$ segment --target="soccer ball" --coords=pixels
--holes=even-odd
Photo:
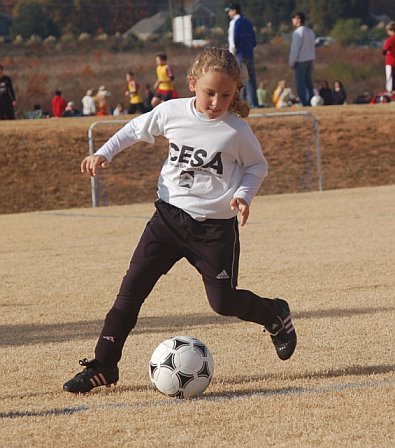
[[[311,99],[310,103],[312,104],[310,105],[314,107],[323,105],[323,99],[322,97],[318,95],[314,95]]]
[[[182,398],[190,398],[199,396],[203,393],[210,383],[214,372],[214,363],[212,355],[207,346],[198,339],[187,336],[177,336],[168,339],[160,343],[153,353],[149,365],[149,373],[151,381],[155,389],[168,396]]]

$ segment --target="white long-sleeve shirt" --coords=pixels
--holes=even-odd
[[[299,26],[293,31],[292,35],[292,39],[289,57],[289,65],[292,66],[296,63],[301,62],[311,61],[315,59],[315,34],[313,30],[308,27],[304,26]]]
[[[164,201],[182,209],[197,220],[212,219],[227,219],[237,215],[237,210],[230,210],[230,202],[233,197],[242,198],[250,204],[267,173],[267,162],[262,153],[262,148],[247,122],[233,114],[227,112],[217,119],[210,119],[205,115],[197,112],[194,105],[196,98],[182,98],[164,102],[149,112],[133,119],[106,142],[95,154],[103,156],[110,162],[114,156],[127,147],[139,141],[153,143],[156,136],[162,135],[169,140],[169,154],[162,167],[158,183],[158,197]]]
[[[95,102],[92,96],[86,95],[82,98],[83,111],[83,115],[93,115],[96,113],[96,109]]]
[[[236,56],[236,49],[234,36],[235,26],[236,21],[240,18],[240,17],[239,13],[232,18],[229,23],[228,34],[228,48],[231,53],[235,56]]]

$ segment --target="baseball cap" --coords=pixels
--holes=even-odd
[[[225,12],[228,12],[230,10],[235,10],[240,11],[240,9],[241,9],[239,4],[237,3],[232,2],[230,3],[229,3],[225,9]]]

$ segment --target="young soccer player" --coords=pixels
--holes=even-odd
[[[145,110],[139,82],[135,78],[134,72],[128,72],[126,75],[127,86],[127,90],[125,91],[125,95],[129,97],[129,101],[128,112],[130,114],[135,114],[136,112],[143,113],[145,112]]]
[[[248,220],[250,204],[267,172],[267,164],[260,145],[249,126],[242,118],[249,114],[248,103],[239,97],[242,78],[236,59],[228,50],[212,48],[203,51],[195,60],[188,76],[189,87],[194,97],[171,100],[160,104],[150,112],[133,119],[112,137],[93,155],[86,157],[81,163],[81,171],[95,177],[100,168],[107,168],[113,157],[125,148],[139,141],[154,142],[155,136],[164,135],[169,141],[169,153],[160,173],[155,213],[148,223],[136,248],[114,304],[107,315],[95,349],[94,360],[82,359],[80,363],[85,369],[63,385],[65,391],[76,393],[88,392],[95,387],[116,383],[119,378],[118,364],[125,341],[136,323],[140,308],[160,277],[168,272],[177,261],[185,257],[201,274],[210,306],[220,315],[237,317],[263,326],[270,334],[279,358],[286,361],[293,354],[297,340],[286,300],[263,298],[248,290],[236,289],[240,252],[237,214],[240,213],[240,225],[244,226]]]
[[[155,92],[151,103],[153,108],[163,101],[167,101],[173,98],[174,91],[174,87],[173,83],[174,79],[174,75],[172,70],[167,62],[167,55],[164,53],[160,53],[156,55],[156,62],[157,66],[156,69],[157,79],[154,85]]]

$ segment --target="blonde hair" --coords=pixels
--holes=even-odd
[[[250,109],[247,101],[240,98],[239,92],[248,77],[246,68],[243,66],[241,69],[236,59],[227,49],[212,47],[204,49],[202,53],[196,57],[188,74],[188,80],[193,79],[197,80],[210,71],[218,72],[229,76],[237,83],[237,89],[234,97],[229,109],[229,111],[243,118],[248,116]]]

